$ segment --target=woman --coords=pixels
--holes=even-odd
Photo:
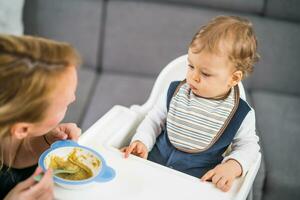
[[[6,35],[0,35],[0,170],[0,199],[5,197],[5,200],[16,199],[53,199],[53,187],[52,174],[51,169],[47,171],[40,182],[35,182],[33,178],[43,171],[39,168],[35,169],[40,154],[50,146],[55,140],[68,139],[77,140],[81,130],[74,124],[59,124],[64,117],[67,110],[68,105],[75,100],[75,92],[77,84],[77,76],[76,71],[80,61],[79,57],[75,49],[71,45],[41,38],[26,36],[21,37]]]

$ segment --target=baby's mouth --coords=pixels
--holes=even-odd
[[[192,90],[197,90],[195,86],[194,88],[194,86],[190,84],[191,85],[189,85]]]

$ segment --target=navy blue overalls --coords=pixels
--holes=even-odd
[[[188,153],[181,151],[177,149],[170,143],[167,132],[166,125],[164,129],[161,133],[157,138],[156,142],[153,148],[149,153],[148,160],[150,160],[157,163],[171,168],[196,177],[201,177],[209,170],[213,168],[223,160],[223,154],[231,143],[233,139],[244,119],[248,113],[251,109],[248,105],[244,100],[240,98],[238,107],[234,115],[231,120],[222,134],[219,138],[211,147],[204,151],[196,153]],[[167,108],[168,112],[171,99],[177,87],[180,83],[180,81],[175,81],[170,84],[167,95]]]

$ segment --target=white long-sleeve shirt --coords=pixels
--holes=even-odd
[[[223,162],[227,161],[229,159],[233,159],[239,162],[242,168],[243,177],[249,169],[251,165],[257,157],[260,149],[258,142],[259,138],[256,134],[255,117],[255,111],[251,108],[238,130],[232,142],[231,151],[228,155],[224,157]],[[164,128],[167,117],[167,91],[166,89],[158,99],[154,106],[148,113],[137,129],[136,133],[132,139],[132,141],[139,140],[145,144],[150,152],[153,147],[157,138]],[[245,100],[245,97],[241,96],[241,98]]]

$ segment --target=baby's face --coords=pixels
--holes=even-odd
[[[186,76],[187,83],[188,83],[192,91],[195,95],[200,96],[206,98],[211,98],[216,99],[224,97],[229,92],[230,88],[237,84],[239,80],[236,79],[235,74],[236,70],[231,62],[227,58],[225,55],[221,56],[210,53],[204,51],[196,54],[189,50],[188,55],[188,68]]]

